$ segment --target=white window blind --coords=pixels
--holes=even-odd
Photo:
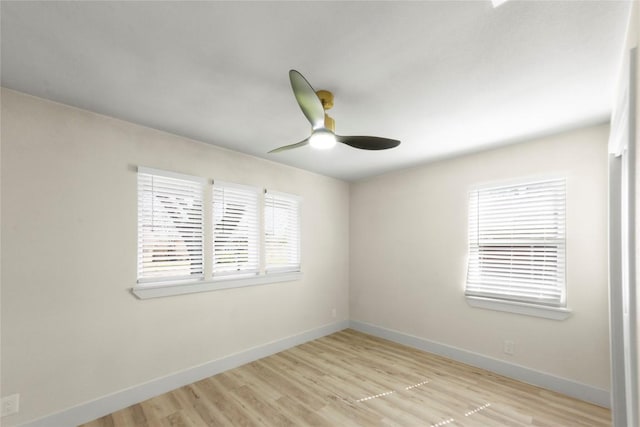
[[[260,269],[259,246],[259,221],[258,210],[260,190],[256,188],[227,183],[214,182],[213,191],[213,276],[248,274],[258,274]]]
[[[202,200],[204,179],[142,167],[138,171],[138,283],[178,280],[199,279],[203,278],[203,206]]]
[[[266,192],[264,205],[265,253],[266,272],[300,271],[300,199],[296,196],[280,193]]]
[[[469,214],[469,258],[466,288],[466,295],[560,307],[566,306],[565,277],[565,179],[547,179],[533,182],[473,190],[470,195]]]

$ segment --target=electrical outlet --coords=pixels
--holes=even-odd
[[[14,394],[9,396],[8,396],[1,399],[1,411],[0,415],[2,417],[18,413],[19,409],[19,394]]]
[[[333,308],[331,313],[333,318],[336,318],[337,316],[337,312],[336,308]]]
[[[504,346],[503,351],[505,354],[512,355],[514,354],[514,341],[509,340],[505,340],[504,342]]]

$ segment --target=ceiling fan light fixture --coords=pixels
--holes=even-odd
[[[494,9],[500,6],[510,0],[491,0]]]
[[[309,143],[313,148],[317,149],[324,150],[332,148],[336,145],[337,141],[334,133],[329,130],[324,128],[320,128],[313,131],[313,132],[309,139]]]

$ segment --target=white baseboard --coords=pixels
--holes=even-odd
[[[126,389],[79,405],[39,419],[22,424],[22,427],[69,427],[79,425],[172,390],[304,343],[350,327],[355,330],[439,355],[502,375],[605,407],[610,407],[610,395],[608,391],[482,355],[367,323],[353,320],[349,321],[344,320],[262,345]]]
[[[350,328],[371,335],[449,358],[469,365],[488,370],[495,373],[530,384],[554,391],[585,401],[609,408],[611,404],[609,391],[601,389],[532,369],[443,344],[359,321],[351,320],[349,324]]]
[[[70,427],[85,423],[153,397],[242,365],[324,336],[346,329],[349,325],[349,321],[345,320],[311,330],[262,345],[219,359],[197,366],[120,391],[79,405],[21,425],[24,427]]]

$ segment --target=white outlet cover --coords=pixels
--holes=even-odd
[[[18,413],[19,409],[19,394],[14,394],[9,396],[8,396],[1,399],[1,411],[0,416],[2,417]]]
[[[504,341],[504,348],[503,350],[505,354],[512,355],[514,354],[514,348],[515,344],[514,341],[509,340],[505,340],[507,341]]]

